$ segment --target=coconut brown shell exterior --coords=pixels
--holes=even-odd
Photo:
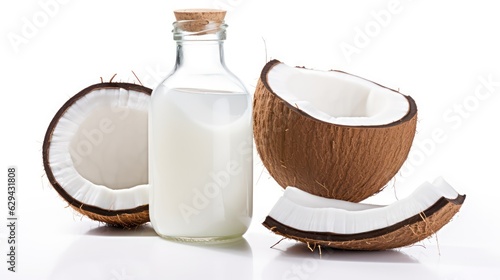
[[[411,245],[433,235],[451,220],[455,214],[459,211],[465,199],[465,195],[461,195],[453,200],[442,198],[429,208],[418,215],[409,218],[401,222],[386,228],[363,233],[353,234],[319,233],[302,231],[287,226],[279,222],[268,216],[264,222],[263,225],[275,233],[285,237],[297,240],[314,246],[318,245],[340,249],[353,250],[364,250],[368,251],[392,249]]]
[[[262,161],[272,177],[284,188],[294,186],[315,195],[349,201],[358,202],[380,191],[396,174],[408,156],[416,132],[417,110],[415,102],[410,96],[405,96],[411,108],[405,117],[396,122],[379,126],[354,126],[336,125],[318,120],[308,115],[293,105],[286,102],[274,93],[267,81],[267,73],[281,61],[274,60],[267,63],[263,69],[254,96],[253,122],[256,147]]]
[[[60,119],[64,114],[74,103],[87,94],[95,90],[110,88],[121,88],[151,95],[152,89],[140,85],[128,83],[98,83],[90,86],[82,90],[67,101],[56,114],[49,125],[44,138],[42,149],[42,153],[44,168],[49,182],[62,198],[69,203],[70,207],[81,214],[97,221],[103,222],[109,225],[127,228],[134,228],[149,221],[149,205],[142,205],[133,209],[127,209],[115,210],[103,209],[92,205],[88,205],[81,202],[69,195],[56,179],[52,171],[49,159],[51,141],[53,132]]]

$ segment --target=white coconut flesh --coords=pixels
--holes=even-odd
[[[147,125],[149,96],[143,93],[116,87],[97,89],[83,96],[70,106],[62,116],[54,129],[52,136],[49,157],[50,167],[55,179],[68,195],[84,204],[108,210],[116,210],[131,209],[148,204]]]
[[[288,103],[314,118],[332,124],[351,126],[373,126],[386,125],[398,121],[408,114],[410,106],[406,97],[398,93],[361,78],[338,71],[323,71],[292,67],[280,62],[268,72],[267,81],[275,94]]]
[[[294,187],[287,187],[283,195],[270,212],[269,216],[282,224],[295,229],[308,232],[318,232],[341,234],[354,234],[368,232],[389,227],[421,213],[432,206],[443,197],[450,200],[457,199],[459,195],[450,184],[442,178],[437,178],[432,184],[427,182],[418,187],[410,196],[385,206],[350,202],[316,196]]]

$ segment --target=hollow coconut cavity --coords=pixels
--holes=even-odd
[[[443,178],[438,178],[432,184],[424,183],[408,197],[386,206],[347,202],[334,199],[329,199],[313,195],[294,187],[288,187],[265,220],[263,225],[272,231],[282,236],[304,242],[314,246],[318,245],[351,250],[383,250],[411,245],[432,235],[448,223],[459,210],[465,199],[465,195],[459,195]]]
[[[276,60],[267,63],[263,69],[254,96],[254,135],[257,150],[265,166],[273,177],[282,187],[294,186],[315,195],[343,200],[358,202],[380,191],[398,171],[407,157],[415,134],[417,114],[417,108],[413,99],[398,92],[362,78],[340,71],[321,71],[289,66]]]
[[[43,163],[48,178],[52,186],[75,210],[88,217],[112,225],[127,227],[133,227],[149,221],[148,206],[148,143],[147,139],[148,119],[148,111],[151,89],[138,85],[126,83],[101,83],[86,88],[67,101],[56,114],[48,127],[43,144]]]

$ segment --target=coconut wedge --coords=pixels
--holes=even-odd
[[[334,199],[329,199],[313,195],[293,187],[288,187],[262,224],[266,227],[277,234],[313,245],[318,245],[351,250],[383,250],[411,245],[428,237],[435,233],[451,220],[454,215],[458,212],[465,199],[465,195],[459,195],[443,178],[438,178],[432,184],[424,183],[409,196],[386,206],[348,202]]]
[[[85,88],[66,102],[55,115],[48,128],[43,142],[43,163],[48,179],[53,187],[69,204],[74,209],[89,218],[122,227],[133,227],[149,221],[148,208],[149,199],[148,176],[148,143],[147,139],[148,123],[148,111],[151,89],[138,85],[126,83],[101,83]]]
[[[282,187],[295,186],[309,193],[330,198],[358,202],[380,191],[398,171],[407,157],[415,134],[417,115],[417,108],[414,100],[410,97],[365,79],[339,71],[322,71],[291,67],[276,60],[267,63],[263,69],[254,96],[254,134],[257,151],[270,174]]]

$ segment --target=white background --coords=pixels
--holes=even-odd
[[[0,159],[6,181],[7,166],[15,164],[19,168],[18,205],[18,273],[7,272],[7,226],[0,226],[0,279],[206,279],[500,279],[500,245],[499,166],[500,46],[498,5],[493,1],[318,1],[213,0],[203,1],[121,1],[32,0],[26,1],[2,1],[0,9],[1,151]],[[467,198],[461,212],[435,236],[409,248],[379,252],[350,252],[323,250],[323,257],[292,241],[283,241],[273,249],[268,248],[281,239],[260,225],[281,192],[281,188],[269,177],[256,156],[255,165],[255,210],[253,222],[243,241],[237,244],[221,246],[191,246],[168,242],[157,237],[148,225],[135,231],[117,230],[75,215],[47,182],[42,165],[41,146],[47,125],[62,104],[81,89],[117,74],[116,80],[135,82],[132,69],[146,86],[153,87],[173,66],[175,50],[171,35],[172,9],[191,7],[221,7],[227,9],[228,37],[225,48],[227,64],[245,83],[252,93],[261,70],[268,59],[275,58],[288,64],[318,69],[340,69],[372,80],[410,95],[416,100],[419,110],[418,132],[408,161],[394,181],[371,202],[388,203],[405,196],[423,181],[443,176],[461,193],[465,193]],[[0,217],[7,223],[6,184],[4,190],[0,189]],[[490,80],[490,87],[485,87],[481,80]]]

